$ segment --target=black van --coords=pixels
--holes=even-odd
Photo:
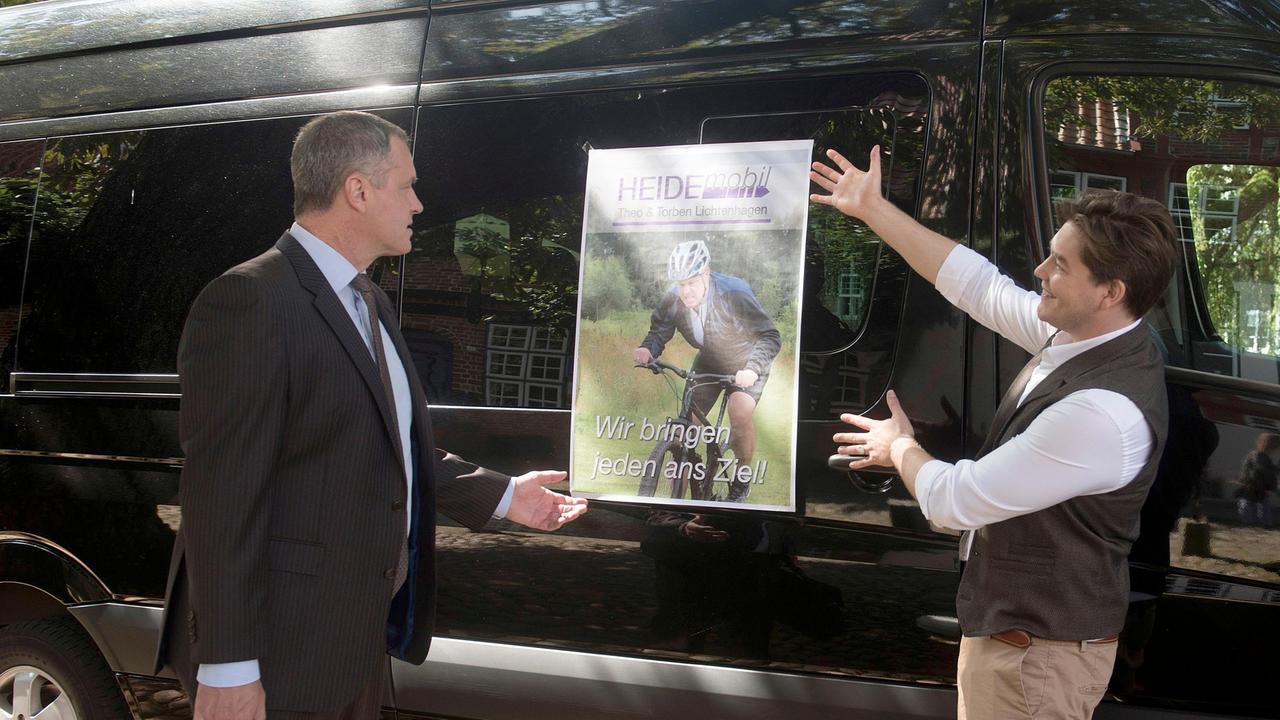
[[[150,676],[170,549],[179,523],[176,342],[190,302],[211,277],[266,248],[291,221],[290,140],[310,115],[341,109],[370,109],[409,132],[426,210],[417,220],[412,253],[379,266],[430,399],[441,446],[505,472],[567,466],[577,267],[588,149],[803,137],[859,155],[875,141],[885,145],[891,200],[936,231],[965,242],[1027,287],[1055,226],[1051,203],[1095,187],[1124,189],[1164,201],[1181,229],[1182,266],[1150,321],[1166,348],[1173,427],[1133,554],[1131,610],[1102,718],[1280,717],[1280,540],[1273,492],[1257,503],[1241,493],[1241,463],[1280,433],[1280,0],[430,0],[320,0],[303,3],[194,3],[183,0],[53,0],[0,9],[0,650],[0,714],[66,718],[189,717],[190,707],[172,677]],[[954,716],[957,631],[953,603],[959,572],[955,534],[929,526],[899,483],[827,469],[839,412],[882,412],[885,389],[896,387],[932,452],[956,460],[977,450],[1001,394],[1027,355],[959,314],[860,224],[814,209],[809,222],[802,345],[797,513],[708,513],[741,541],[709,549],[674,533],[682,518],[636,505],[598,502],[583,520],[554,535],[503,525],[479,534],[446,524],[439,529],[440,637],[422,668],[389,661],[385,718],[925,718]],[[462,230],[503,225],[502,241],[477,249]]]

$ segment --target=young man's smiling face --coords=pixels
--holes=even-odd
[[[1041,303],[1036,311],[1040,319],[1078,338],[1086,336],[1090,327],[1095,324],[1098,314],[1107,306],[1106,299],[1113,288],[1110,282],[1099,283],[1082,261],[1081,251],[1086,239],[1075,223],[1067,222],[1051,240],[1049,256],[1035,270],[1035,275],[1042,283]]]

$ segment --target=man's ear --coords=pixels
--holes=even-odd
[[[1124,303],[1127,297],[1127,287],[1123,281],[1119,279],[1112,279],[1103,283],[1105,290],[1102,300],[1102,307],[1107,309]]]
[[[342,185],[341,192],[341,200],[353,209],[362,213],[367,206],[368,200],[368,192],[370,188],[370,179],[360,173],[356,172],[347,176]]]

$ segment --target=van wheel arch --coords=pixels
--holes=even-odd
[[[62,718],[80,720],[121,720],[131,717],[119,684],[87,632],[72,618],[64,612],[62,617],[50,617],[12,622],[0,627],[0,705],[13,711],[25,706],[29,717],[48,707],[59,706]]]

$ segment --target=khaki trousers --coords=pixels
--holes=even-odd
[[[1117,642],[1096,643],[1073,641],[1059,641],[1033,638],[1029,646],[1021,648],[991,637],[962,637],[958,665],[958,720],[998,720],[1015,719],[1058,720],[1088,720],[1107,689],[1117,650]]]

